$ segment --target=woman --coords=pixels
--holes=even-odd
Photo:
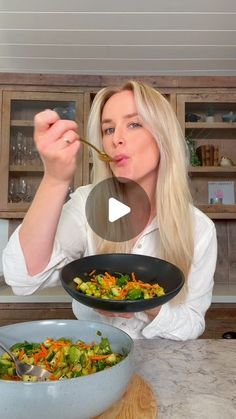
[[[54,111],[47,110],[35,116],[35,142],[44,163],[45,173],[34,200],[22,224],[12,236],[3,254],[3,263],[6,282],[11,285],[15,293],[27,295],[42,287],[53,286],[58,282],[59,272],[64,265],[73,260],[90,254],[120,251],[139,253],[162,258],[175,264],[183,271],[187,282],[182,292],[171,301],[156,309],[144,312],[125,315],[97,312],[73,300],[73,311],[79,319],[94,319],[109,322],[125,330],[134,338],[149,338],[160,337],[178,340],[194,339],[203,333],[205,325],[204,317],[211,301],[217,249],[215,228],[213,222],[191,204],[187,175],[185,142],[175,115],[166,99],[151,87],[138,82],[131,81],[119,89],[104,88],[97,94],[92,107],[88,124],[88,138],[114,159],[110,164],[104,163],[94,156],[94,184],[112,176],[119,178],[126,178],[136,182],[145,190],[150,202],[150,216],[144,230],[133,240],[122,243],[114,243],[98,238],[89,229],[85,214],[86,199],[91,189],[90,185],[78,188],[67,203],[63,205],[76,165],[76,156],[80,146],[76,122],[60,119]]]

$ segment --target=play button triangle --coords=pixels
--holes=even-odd
[[[108,216],[109,222],[114,222],[124,216],[130,213],[131,212],[131,208],[114,198],[109,198],[108,203]]]
[[[120,243],[121,242],[128,241],[138,236],[145,228],[150,218],[151,205],[147,195],[143,188],[138,183],[126,178],[118,178],[112,177],[102,181],[93,186],[86,200],[85,211],[87,222],[96,235],[107,241]]]

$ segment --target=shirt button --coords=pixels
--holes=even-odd
[[[140,244],[142,243],[138,244],[137,248],[139,249],[142,248],[142,244]]]

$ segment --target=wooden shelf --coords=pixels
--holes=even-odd
[[[26,211],[19,211],[17,208],[17,211],[0,211],[0,219],[23,219],[25,217],[26,213]]]
[[[235,220],[236,218],[236,213],[220,213],[212,212],[214,213],[209,212],[205,212],[206,215],[213,220]]]
[[[208,173],[212,175],[212,174],[221,175],[229,175],[236,174],[236,166],[190,166],[188,170],[189,173],[192,174],[196,175],[199,174],[199,175]]]
[[[236,219],[236,204],[232,205],[226,205],[222,204],[218,205],[213,205],[209,204],[203,205],[198,205],[196,204],[197,207],[212,219]]]
[[[40,173],[44,171],[44,167],[41,165],[42,166],[25,165],[19,166],[21,165],[10,165],[9,170],[11,172],[40,172]]]
[[[26,127],[33,127],[34,125],[34,124],[33,120],[25,120],[21,119],[23,120],[11,120],[10,124],[11,126]]]
[[[236,122],[213,122],[212,123],[206,122],[189,122],[185,123],[185,128],[188,129],[207,129],[205,128],[212,129],[236,129]]]
[[[17,202],[8,202],[7,207],[7,209],[3,208],[5,209],[1,212],[8,213],[14,213],[14,212],[18,213],[18,211],[21,213],[26,213],[28,209],[31,204],[31,202],[28,202],[21,201]],[[13,217],[16,218],[20,218],[18,217]]]

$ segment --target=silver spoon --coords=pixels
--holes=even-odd
[[[6,348],[4,344],[0,342],[0,346],[11,358],[15,364],[16,368],[16,373],[21,379],[23,375],[28,375],[35,376],[37,377],[37,381],[44,381],[50,377],[51,373],[39,366],[35,366],[27,364],[25,364],[19,361],[8,348]]]

